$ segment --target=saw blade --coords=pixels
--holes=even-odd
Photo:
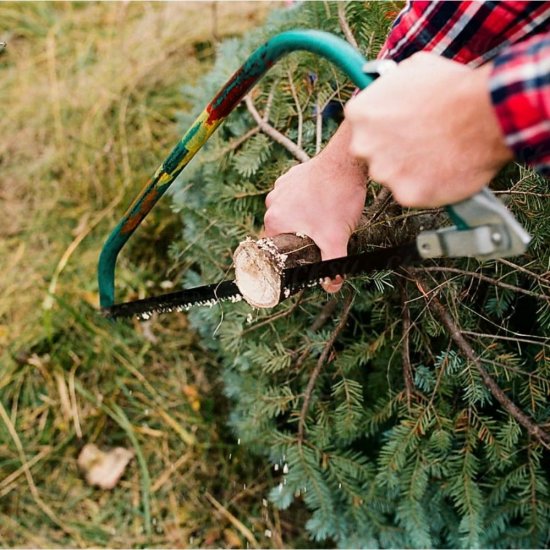
[[[138,316],[145,320],[149,319],[153,313],[167,313],[177,311],[187,311],[192,307],[196,306],[211,307],[221,301],[239,302],[244,299],[234,281],[225,281],[219,283],[203,286],[139,300],[121,303],[102,309],[103,314],[108,318],[117,318]]]
[[[384,269],[395,269],[421,260],[415,241],[407,244],[310,264],[306,264],[284,270],[280,302],[302,289],[319,285],[328,277],[358,275]],[[104,315],[109,318],[116,318],[138,316],[146,320],[154,313],[167,313],[175,311],[188,311],[191,307],[202,306],[210,307],[222,301],[240,302],[243,297],[234,281],[224,281],[219,283],[198,287],[140,300],[121,303],[103,309]]]
[[[284,270],[283,297],[287,297],[304,288],[321,284],[326,277],[333,278],[339,276],[366,274],[373,271],[397,269],[402,266],[409,265],[418,261],[422,260],[417,248],[416,242],[411,242],[399,246],[380,249],[368,252],[310,264],[305,264]]]

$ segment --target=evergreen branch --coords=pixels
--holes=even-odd
[[[427,286],[425,282],[419,278],[413,277],[418,288],[428,301],[428,305],[430,310],[437,316],[445,327],[456,344],[466,358],[475,366],[481,377],[485,385],[489,390],[493,396],[509,414],[513,417],[527,430],[529,434],[535,438],[546,448],[550,449],[550,434],[545,431],[538,425],[523,411],[514,403],[510,399],[482,365],[476,353],[463,336],[460,328],[451,317],[442,303],[433,293],[428,300],[428,294],[432,289],[426,288]]]
[[[299,162],[307,162],[310,158],[304,150],[296,145],[292,140],[285,136],[272,126],[268,122],[262,118],[256,109],[249,94],[245,96],[245,103],[248,110],[262,132],[263,132],[274,141],[286,148]]]
[[[506,283],[500,281],[479,273],[460,269],[451,267],[435,266],[431,267],[410,268],[412,272],[446,272],[459,274],[478,279],[487,283],[527,295],[533,297],[545,300],[550,302],[550,296],[524,289],[520,287]]]
[[[277,83],[274,83],[268,95],[264,112],[262,119],[266,122],[268,122],[270,114],[274,96],[275,90],[277,86]]]
[[[235,150],[242,144],[259,132],[260,128],[256,126],[238,138],[230,142],[226,148],[222,149],[220,153],[216,155],[216,158],[223,156],[230,152]]]
[[[359,49],[358,43],[355,38],[347,21],[345,12],[346,4],[345,2],[338,2],[338,19],[340,27],[347,41],[353,46],[357,49]]]
[[[513,372],[513,373],[537,380],[543,383],[548,382],[547,378],[525,370],[518,367],[508,365],[504,363],[498,362],[491,359],[485,359],[480,357],[480,361],[487,364],[497,368],[502,369]]]
[[[349,316],[353,302],[353,293],[349,292],[345,299],[341,319],[327,341],[314,369],[310,377],[308,384],[304,393],[304,400],[299,418],[298,429],[298,441],[300,445],[303,443],[305,427],[305,423],[313,391],[318,377],[329,356],[335,341],[344,328]]]

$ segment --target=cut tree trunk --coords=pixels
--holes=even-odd
[[[239,244],[234,254],[235,281],[244,299],[252,306],[258,308],[270,308],[275,306],[284,298],[283,279],[282,274],[285,269],[308,263],[320,262],[321,258],[320,250],[308,236],[296,234],[283,234],[270,238],[263,238],[256,241],[249,238]],[[441,212],[420,213],[403,218],[401,208],[393,203],[381,213],[373,213],[367,210],[350,239],[347,252],[351,254],[360,252],[371,246],[394,246],[414,240],[419,232],[440,226],[445,217]]]

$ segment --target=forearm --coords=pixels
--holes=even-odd
[[[365,162],[351,155],[350,151],[351,133],[350,123],[344,119],[344,120],[325,147],[315,158],[317,162],[323,164],[329,171],[340,175],[339,181],[335,181],[335,185],[339,183],[348,184],[366,185],[368,177],[368,167]]]

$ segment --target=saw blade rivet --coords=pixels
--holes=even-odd
[[[491,240],[496,244],[500,244],[502,241],[502,237],[501,233],[494,231],[491,236]]]

